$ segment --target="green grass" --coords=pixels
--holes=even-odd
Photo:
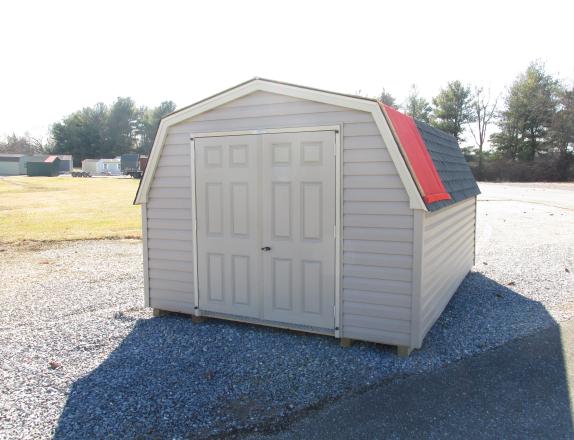
[[[13,176],[0,178],[0,242],[11,243],[26,241],[55,241],[112,238],[141,238],[140,207],[132,205],[139,181],[132,179]]]

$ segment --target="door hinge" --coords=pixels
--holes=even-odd
[[[337,238],[337,225],[334,225],[334,229],[333,230],[334,234],[334,238]]]

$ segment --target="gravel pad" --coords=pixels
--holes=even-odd
[[[496,232],[521,220],[523,205],[516,205],[507,213],[492,214],[490,206],[481,210],[479,220],[480,233],[476,270],[469,274],[425,340],[423,348],[406,359],[397,358],[394,348],[359,342],[344,350],[334,338],[298,334],[286,331],[213,320],[198,325],[182,315],[152,318],[149,309],[142,309],[141,243],[126,241],[101,241],[66,243],[36,250],[16,251],[9,249],[0,253],[0,310],[0,438],[159,438],[200,438],[279,424],[289,416],[396,375],[429,370],[488,349],[574,316],[573,233],[564,228],[556,239],[506,240]],[[565,220],[559,210],[550,217],[547,207],[537,207],[527,214],[537,218],[548,214],[550,225],[570,225],[572,215]]]

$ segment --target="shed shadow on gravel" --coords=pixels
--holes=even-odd
[[[118,437],[123,438],[200,438],[232,432],[247,431],[255,427],[277,431],[312,407],[317,408],[345,395],[365,390],[396,375],[424,372],[479,353],[544,328],[555,327],[554,347],[561,348],[561,336],[555,322],[541,303],[531,300],[477,272],[470,272],[427,337],[422,349],[414,352],[408,359],[397,358],[393,348],[369,343],[355,343],[351,349],[342,349],[334,338],[312,335],[302,335],[287,331],[214,320],[195,325],[187,317],[175,316],[138,320],[130,333],[102,364],[73,384],[55,432],[55,439]],[[574,433],[564,360],[561,350],[556,349],[550,370],[540,372],[544,377],[539,386],[530,387],[533,393],[509,393],[508,417],[516,417],[517,429],[529,434],[533,422],[529,416],[532,408],[552,406],[553,419],[548,421]],[[500,365],[493,369],[493,374],[502,369],[512,369],[514,365]],[[481,418],[480,407],[476,407],[476,417]]]

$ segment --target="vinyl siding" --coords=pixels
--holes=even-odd
[[[150,306],[178,311],[192,311],[194,304],[193,279],[192,224],[190,180],[190,133],[341,124],[343,156],[342,161],[343,215],[342,260],[342,335],[349,338],[409,346],[410,334],[412,275],[413,217],[409,204],[409,200],[370,113],[264,92],[256,92],[169,128],[163,152],[151,185],[147,204],[150,290]]]
[[[4,161],[0,160],[0,176],[6,176],[17,175],[22,174],[21,169],[21,161]]]
[[[475,236],[476,198],[472,197],[464,201],[432,213],[425,213],[423,217],[423,229],[421,289],[419,309],[420,317],[420,342],[441,314],[460,284],[474,264]]]

